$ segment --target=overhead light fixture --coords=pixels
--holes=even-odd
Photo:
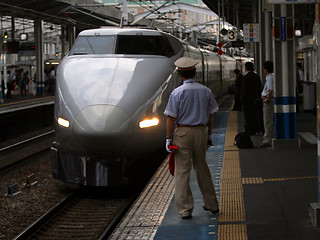
[[[295,36],[299,37],[302,36],[302,31],[300,30],[295,30]]]
[[[66,128],[68,128],[70,125],[69,121],[60,117],[58,119],[58,124]]]
[[[145,128],[157,126],[159,123],[160,122],[158,118],[154,117],[153,119],[145,119],[141,121],[140,120],[139,127],[141,128]]]
[[[24,41],[28,40],[28,33],[20,33],[20,41]]]

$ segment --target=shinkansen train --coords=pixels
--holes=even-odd
[[[163,113],[171,92],[182,83],[174,63],[179,57],[186,56],[197,59],[197,81],[211,88],[216,98],[224,93],[234,78],[233,70],[238,66],[234,58],[227,56],[220,56],[216,53],[194,47],[168,34],[156,30],[116,28],[101,28],[81,32],[77,38],[68,56],[64,57],[57,70],[57,81],[55,101],[55,141],[51,146],[52,169],[53,177],[72,184],[91,186],[116,186],[128,183],[128,178],[130,171],[140,156],[164,147],[164,140],[166,136],[166,118]]]

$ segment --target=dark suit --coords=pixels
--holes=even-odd
[[[262,117],[259,110],[261,106],[259,107],[261,99],[261,81],[260,76],[252,71],[250,71],[243,77],[241,93],[241,100],[243,105],[243,109],[245,120],[245,130],[250,134],[255,134],[262,127],[261,124],[260,117],[262,120]]]
[[[235,97],[234,110],[240,110],[242,109],[240,97],[241,95],[241,90],[243,77],[242,74],[238,74],[236,77],[235,85],[236,89]]]

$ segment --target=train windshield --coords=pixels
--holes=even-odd
[[[115,36],[79,36],[76,40],[69,54],[70,55],[77,55],[96,54],[112,54],[114,49],[114,42]]]
[[[119,35],[118,37],[116,50],[115,54],[124,54],[145,55],[159,55],[166,56],[166,55],[162,42],[162,37],[160,36],[145,36],[129,35],[127,36],[123,35]]]

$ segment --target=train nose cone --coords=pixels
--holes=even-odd
[[[132,128],[130,125],[130,118],[129,114],[119,107],[110,105],[94,105],[96,106],[91,106],[84,109],[78,114],[75,120],[74,127],[74,134],[76,138],[83,146],[91,150],[96,151],[112,151],[117,150],[127,143],[132,132]]]

